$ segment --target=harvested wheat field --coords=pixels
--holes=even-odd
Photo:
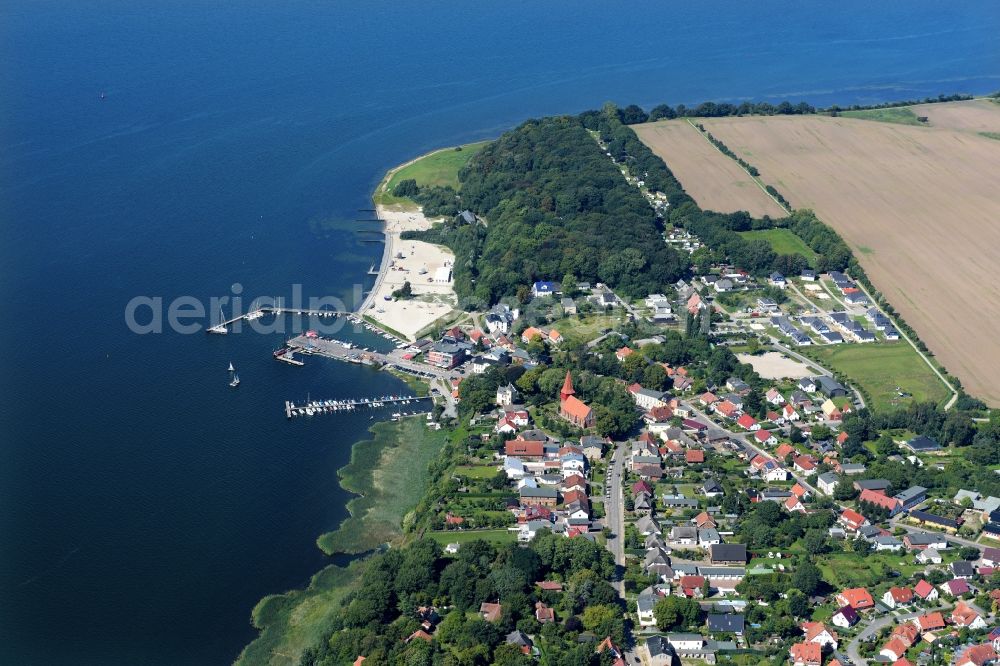
[[[995,326],[1000,319],[1000,287],[995,276],[1000,260],[1000,153],[997,141],[971,132],[935,127],[920,127],[820,116],[705,119],[704,125],[727,146],[759,169],[764,182],[775,186],[796,208],[813,208],[820,218],[843,235],[874,283],[917,332],[947,370],[961,379],[965,388],[994,406],[1000,406],[1000,337]],[[696,181],[702,175],[688,164],[668,162],[682,183]]]
[[[787,214],[773,199],[760,189],[750,176],[733,160],[725,157],[694,127],[684,120],[671,120],[632,126],[639,138],[667,163],[684,186],[685,190],[704,208],[725,213],[745,210],[755,217],[783,217]],[[697,174],[697,177],[682,178],[683,173]]]
[[[932,127],[975,132],[989,132],[1000,133],[1000,104],[984,99],[966,101],[919,105],[910,107],[917,116],[927,117],[929,123]]]

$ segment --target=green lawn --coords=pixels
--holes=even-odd
[[[455,475],[472,479],[492,479],[497,473],[496,466],[470,465],[462,465],[455,468]]]
[[[343,487],[359,496],[350,500],[347,507],[351,515],[337,530],[321,535],[316,542],[325,553],[344,552],[359,553],[372,549],[401,535],[404,518],[417,504],[424,492],[428,476],[428,465],[438,454],[448,437],[446,430],[434,431],[427,428],[423,418],[408,418],[400,421],[379,423],[372,428],[373,439],[356,443],[352,450],[351,462],[338,472]]]
[[[617,314],[586,314],[584,315],[570,316],[553,322],[551,326],[557,330],[568,341],[579,343],[587,342],[600,336],[603,329],[609,328],[615,329],[621,321]]]
[[[838,590],[848,587],[872,587],[889,580],[885,574],[890,570],[900,571],[904,576],[909,576],[923,568],[915,563],[912,555],[902,553],[892,554],[886,553],[870,554],[864,557],[851,553],[839,552],[820,556],[816,562],[825,580]]]
[[[394,197],[391,192],[401,180],[413,179],[421,186],[449,186],[459,189],[458,172],[473,156],[489,143],[489,140],[460,146],[461,150],[454,148],[447,148],[428,153],[387,176],[376,190],[375,198],[382,204],[389,205],[408,202],[410,200]]]
[[[901,342],[870,344],[851,344],[815,346],[807,353],[832,370],[843,374],[864,389],[871,398],[871,407],[877,410],[891,408],[911,401],[944,401],[950,394],[946,387],[909,344]],[[913,398],[899,398],[896,387],[911,394]]]
[[[808,247],[802,239],[789,229],[779,228],[741,232],[741,236],[749,240],[767,240],[771,245],[774,251],[779,254],[799,254],[807,259],[811,265],[815,265],[818,256],[812,249]]]
[[[508,543],[516,541],[517,533],[504,529],[490,529],[486,530],[452,530],[430,531],[425,535],[442,544],[455,543],[465,543],[479,539],[486,541],[497,543]]]
[[[847,111],[840,112],[845,117],[908,125],[925,126],[927,125],[919,121],[917,116],[909,107],[894,107],[890,108]]]

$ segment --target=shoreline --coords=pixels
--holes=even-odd
[[[415,341],[418,333],[453,312],[457,301],[452,270],[455,258],[452,252],[443,246],[417,240],[401,240],[402,232],[427,230],[440,220],[429,220],[419,207],[389,206],[376,202],[373,195],[373,204],[379,219],[383,220],[383,252],[378,273],[370,291],[355,311],[356,314],[405,337],[409,341]],[[408,299],[396,299],[392,297],[394,291],[402,287],[405,282],[409,282],[414,296]],[[439,275],[446,270],[447,276]]]
[[[284,664],[296,666],[302,651],[314,644],[317,631],[321,632],[343,598],[357,586],[365,567],[364,555],[405,535],[405,524],[426,490],[429,462],[437,457],[448,439],[447,431],[428,431],[423,419],[409,418],[396,422],[384,421],[369,426],[368,435],[352,443],[350,461],[336,471],[338,485],[352,496],[345,505],[348,514],[337,527],[316,537],[316,546],[328,557],[338,553],[358,556],[346,566],[328,564],[310,578],[308,586],[262,597],[251,611],[251,625],[260,632],[236,657],[234,664]],[[429,228],[434,223],[426,218],[419,207],[389,207],[377,201],[378,194],[397,172],[431,155],[451,149],[446,147],[431,151],[388,170],[371,197],[378,217],[384,220],[382,232],[385,239],[379,271],[371,290],[355,310],[355,314],[412,341],[416,333],[453,311],[451,304],[438,310],[429,309],[423,318],[406,317],[402,328],[390,317],[379,317],[373,306],[398,287],[388,281],[404,230]],[[414,250],[403,267],[406,274],[419,261],[447,258],[452,265],[455,256],[438,246],[420,241],[406,241]],[[452,280],[437,291],[418,289],[425,286],[411,283],[415,295],[438,294],[455,298]],[[398,315],[418,300],[394,301]],[[392,465],[401,448],[405,450],[397,456],[405,465]]]
[[[254,666],[260,664],[297,666],[302,651],[311,646],[327,625],[326,620],[339,609],[339,602],[356,587],[364,570],[367,554],[404,537],[406,520],[425,493],[429,462],[438,456],[448,437],[448,432],[427,430],[423,419],[411,417],[396,422],[384,420],[369,427],[368,436],[352,444],[351,460],[337,471],[339,486],[352,495],[346,506],[348,514],[336,528],[317,537],[316,544],[327,557],[339,554],[356,556],[348,565],[327,564],[310,578],[307,586],[265,596],[260,599],[251,611],[251,624],[260,633],[245,646],[233,663],[243,666]],[[405,460],[405,465],[394,465],[397,459]]]

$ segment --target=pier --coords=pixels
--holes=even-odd
[[[371,398],[331,400],[309,400],[299,404],[289,401],[285,401],[285,414],[288,419],[299,416],[309,416],[354,411],[360,409],[377,409],[387,407],[397,407],[414,405],[413,410],[398,411],[393,414],[393,419],[427,412],[433,404],[431,397],[405,396],[400,395]]]
[[[275,306],[261,306],[242,315],[236,316],[221,322],[207,329],[206,333],[219,334],[227,334],[229,326],[241,320],[252,321],[268,314],[278,315],[283,314],[289,314],[305,316],[328,317],[346,316],[352,317],[351,313],[330,310],[301,308],[294,308]]]

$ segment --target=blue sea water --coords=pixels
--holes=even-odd
[[[277,364],[269,356],[281,335],[135,335],[125,326],[124,306],[134,296],[225,296],[239,282],[245,297],[289,294],[296,283],[309,295],[349,296],[378,256],[379,246],[359,242],[353,221],[386,168],[432,148],[491,137],[529,117],[597,108],[606,100],[646,105],[751,100],[866,103],[955,92],[984,93],[1000,88],[1000,6],[991,0],[945,3],[926,0],[871,2],[604,2],[251,0],[232,2],[121,0],[8,0],[0,5],[0,443],[0,664],[214,664],[230,662],[254,635],[248,613],[262,595],[302,586],[325,561],[313,541],[347,515],[335,475],[370,424],[367,414],[285,421],[283,400],[392,392],[402,387],[392,376],[311,358],[303,369]],[[238,366],[244,384],[235,392],[225,385],[228,361]]]

